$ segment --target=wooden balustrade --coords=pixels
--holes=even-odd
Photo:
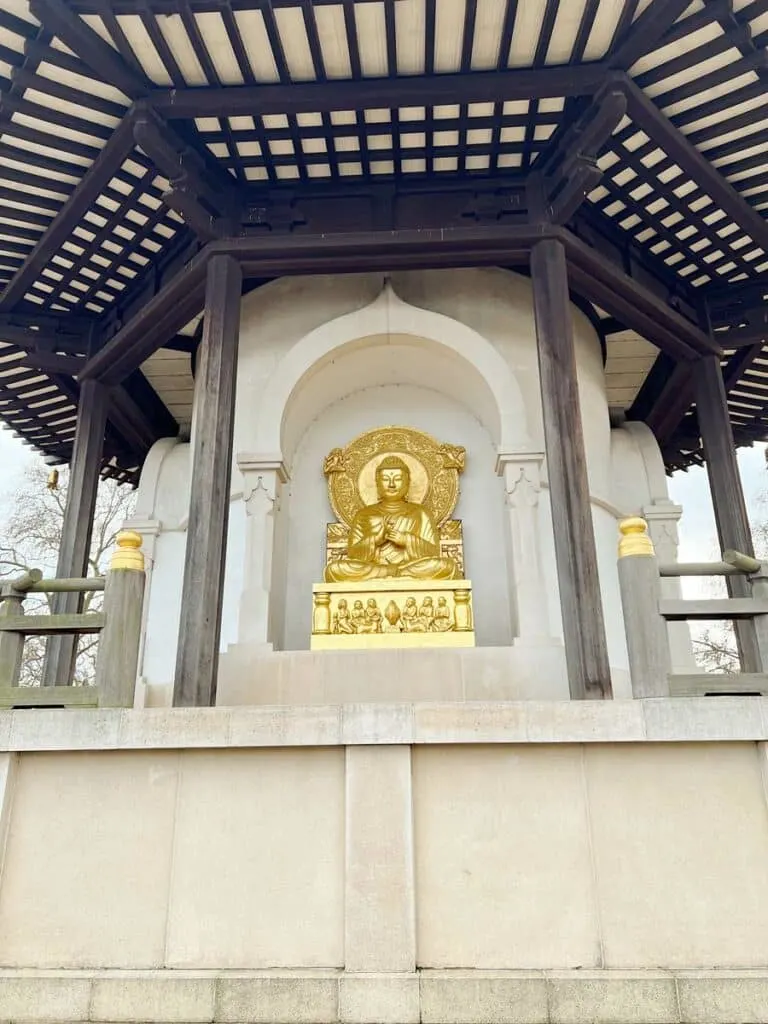
[[[768,694],[768,566],[751,556],[732,550],[724,551],[720,562],[658,564],[644,519],[632,518],[621,522],[618,566],[633,697],[733,694]],[[745,665],[743,644],[739,649],[741,671],[737,673],[707,673],[675,674],[670,671],[668,639],[664,623],[671,621],[710,621],[746,622],[750,629],[749,666]],[[659,581],[661,577],[705,577],[740,577],[745,581],[748,596],[694,600],[659,598]]]
[[[43,580],[40,570],[32,569],[0,586],[0,708],[39,707],[132,706],[137,671],[145,574],[140,535],[129,531],[119,534],[107,577]],[[72,686],[67,678],[60,686],[19,686],[25,639],[34,635],[78,637],[86,634],[99,634],[99,644],[94,685]],[[61,594],[104,591],[104,611],[94,613],[25,615],[24,600],[32,593]]]

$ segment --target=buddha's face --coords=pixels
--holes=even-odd
[[[376,478],[376,484],[379,497],[383,500],[401,500],[406,497],[410,482],[408,470],[404,467],[386,467],[377,469]]]

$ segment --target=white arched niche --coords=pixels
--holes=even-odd
[[[385,377],[373,383],[388,383],[394,372],[398,383],[423,382],[456,397],[475,410],[499,450],[529,450],[529,432],[520,387],[509,365],[496,348],[478,332],[451,317],[402,302],[388,283],[373,304],[331,320],[307,334],[282,357],[264,389],[254,430],[255,451],[278,453],[290,468],[293,452],[307,427],[327,403],[324,387],[311,382],[329,366],[335,367],[337,397],[350,392],[349,383],[340,379],[339,359],[352,350],[408,345],[413,350],[410,368],[406,363],[395,368],[394,354],[390,353]],[[421,360],[416,350],[431,350],[432,360]],[[409,339],[418,339],[415,346]]]
[[[326,523],[332,518],[321,464],[332,447],[343,446],[365,430],[392,423],[423,429],[441,440],[464,445],[469,453],[456,515],[464,520],[466,569],[474,587],[478,644],[509,646],[516,630],[505,516],[504,486],[495,469],[499,449],[526,451],[529,447],[524,405],[516,379],[498,351],[478,333],[446,316],[406,305],[387,287],[371,306],[322,325],[293,346],[276,367],[264,392],[257,433],[259,450],[278,454],[291,479],[283,490],[274,533],[270,634],[277,648],[304,649],[309,642],[312,584],[322,579]]]

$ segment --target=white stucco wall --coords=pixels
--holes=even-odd
[[[411,272],[393,275],[389,285],[381,274],[279,279],[245,297],[242,303],[231,508],[222,648],[248,638],[250,625],[239,613],[249,524],[243,499],[243,477],[236,465],[238,453],[249,453],[271,465],[283,465],[289,478],[274,506],[276,558],[259,608],[271,602],[270,623],[261,633],[277,650],[308,648],[311,584],[322,577],[324,529],[330,515],[321,461],[330,448],[346,443],[364,430],[391,423],[410,425],[467,447],[468,457],[457,514],[464,520],[467,571],[475,590],[477,635],[480,645],[507,646],[514,641],[518,623],[505,482],[497,476],[496,456],[537,455],[544,447],[530,280],[500,269]],[[578,381],[609,650],[617,695],[628,695],[625,642],[615,565],[618,517],[667,498],[663,469],[655,440],[641,425],[610,430],[599,340],[587,318],[576,308],[573,312]],[[139,514],[154,524],[155,533],[142,676],[153,685],[167,684],[172,679],[183,567],[190,445],[177,445],[151,457],[140,484]],[[545,461],[536,517],[544,591],[538,612],[541,636],[557,644],[562,635]]]

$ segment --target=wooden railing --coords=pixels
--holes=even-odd
[[[108,575],[104,577],[73,579],[43,579],[40,570],[32,569],[0,586],[0,708],[43,707],[132,706],[137,672],[145,575],[140,535],[125,530],[118,536]],[[99,640],[94,685],[73,686],[70,679],[60,680],[53,686],[19,686],[26,638],[31,636],[82,635],[99,634]],[[25,614],[24,602],[30,594],[72,592],[82,593],[104,591],[104,607],[102,612],[70,614]]]
[[[735,694],[768,694],[768,565],[737,551],[725,551],[720,562],[658,564],[644,519],[632,518],[621,522],[618,566],[633,697]],[[666,623],[672,621],[729,621],[746,623],[749,642],[748,656],[739,648],[740,671],[732,673],[705,673],[677,674],[670,671],[670,654]],[[727,577],[736,575],[744,577],[749,581],[750,596],[693,600],[661,598],[659,584],[661,577]]]

